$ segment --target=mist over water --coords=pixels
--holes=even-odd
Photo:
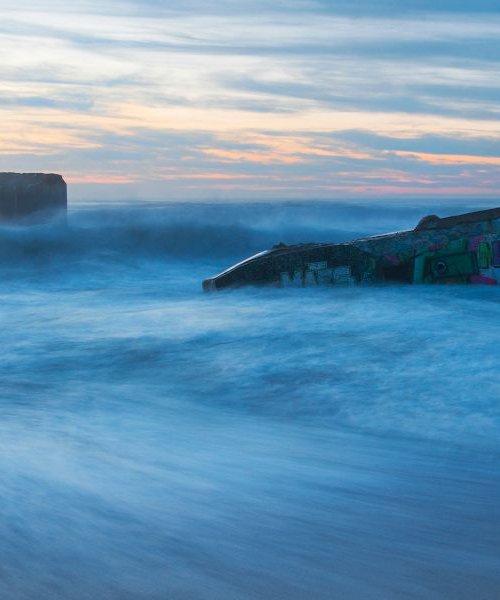
[[[141,600],[338,599],[490,599],[500,596],[500,384],[497,347],[500,336],[500,290],[489,287],[384,287],[345,289],[250,289],[203,295],[200,280],[276,242],[335,241],[414,226],[422,215],[437,209],[292,203],[277,205],[190,205],[91,207],[72,209],[66,223],[0,228],[1,417],[0,422],[0,599],[5,600]]]

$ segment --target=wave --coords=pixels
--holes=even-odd
[[[139,257],[188,259],[199,258],[231,258],[245,255],[267,248],[280,241],[291,243],[301,241],[342,241],[350,239],[358,233],[322,226],[312,222],[301,224],[291,215],[272,225],[268,221],[264,210],[243,219],[236,207],[207,211],[205,206],[195,206],[183,211],[179,208],[162,207],[139,209],[128,207],[71,210],[66,220],[42,224],[25,223],[0,227],[0,264],[12,264],[16,262],[31,262],[37,265],[49,261],[92,256],[108,260],[119,255],[134,255]]]
[[[20,224],[0,227],[0,265],[29,264],[37,266],[59,260],[72,260],[87,257],[109,260],[122,256],[132,256],[165,259],[222,259],[233,260],[270,247],[277,242],[293,243],[318,241],[341,242],[365,235],[413,227],[422,213],[423,208],[394,206],[390,207],[355,206],[336,203],[222,204],[172,204],[137,206],[132,205],[79,207],[71,209],[66,220],[44,224]]]

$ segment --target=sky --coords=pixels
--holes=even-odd
[[[329,0],[144,0],[0,1],[0,171],[44,171],[64,174],[73,200],[112,199],[164,200],[207,199],[446,197],[497,198],[500,185],[500,5],[497,0],[407,0]]]

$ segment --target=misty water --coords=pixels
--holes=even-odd
[[[402,599],[490,599],[500,597],[500,387],[498,345],[500,338],[500,288],[468,286],[380,286],[369,288],[251,289],[203,295],[200,280],[275,242],[346,240],[361,235],[411,227],[430,209],[293,203],[272,205],[164,205],[71,208],[66,224],[5,227],[0,229],[1,360],[0,479],[0,599],[5,600],[77,600]]]

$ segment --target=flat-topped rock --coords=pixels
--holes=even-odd
[[[62,176],[57,174],[31,173],[0,173],[0,220],[7,220],[21,218],[37,213],[43,213],[51,214],[67,211],[67,186]]]

